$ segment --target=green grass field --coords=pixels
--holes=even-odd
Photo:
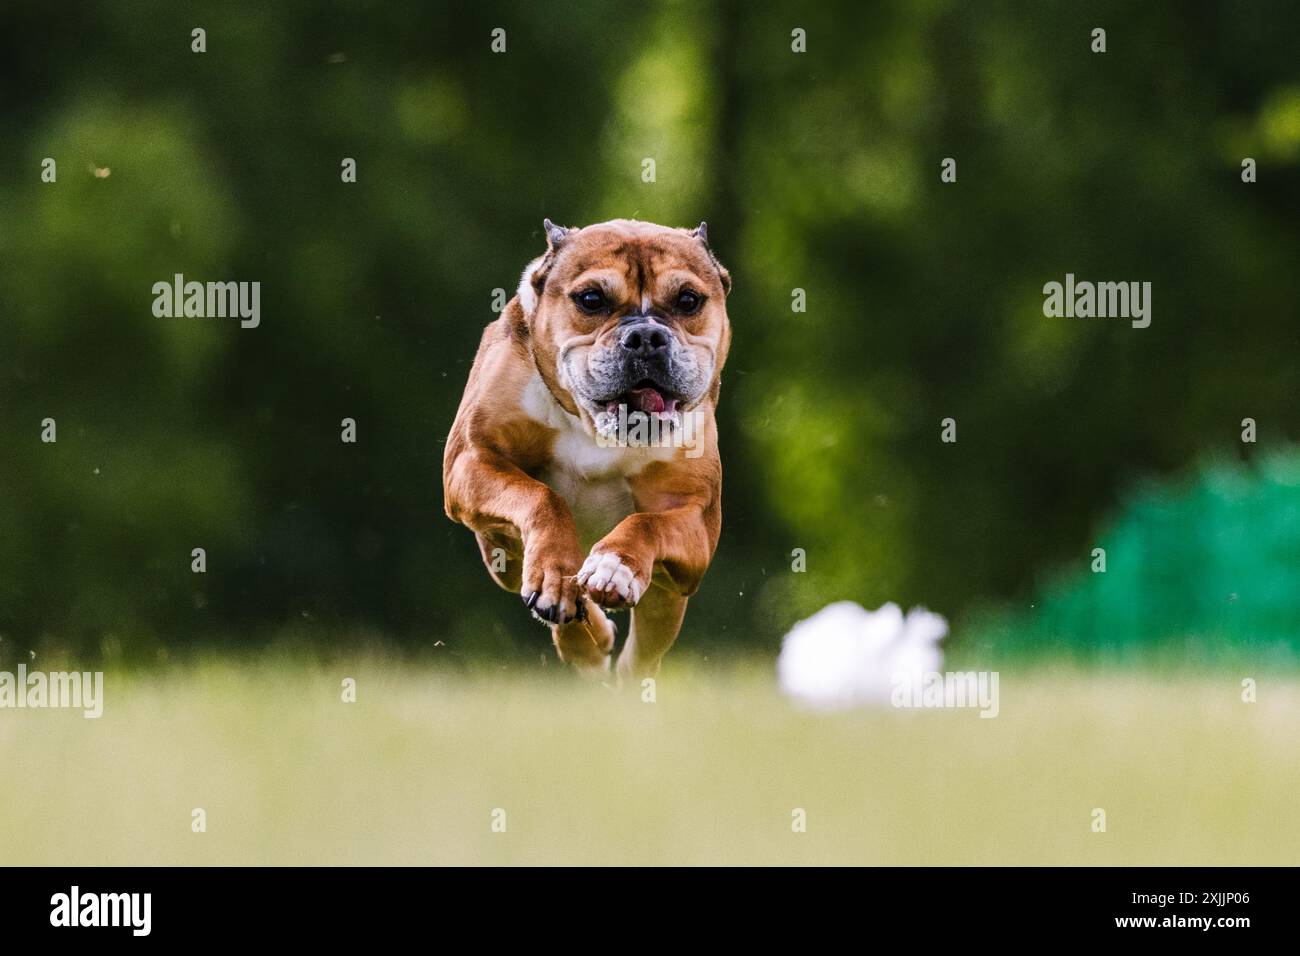
[[[96,721],[68,711],[0,711],[0,864],[1294,864],[1300,861],[1300,747],[1300,679],[1253,674],[1198,675],[1041,669],[1001,672],[1001,715],[983,720],[973,711],[861,711],[824,716],[798,711],[778,695],[768,666],[712,670],[685,658],[669,661],[653,704],[571,680],[551,666],[532,675],[484,676],[389,662],[300,668],[274,661],[194,665],[160,673],[107,675],[105,716]],[[1258,678],[1258,703],[1240,701],[1243,676]],[[340,702],[342,678],[357,678],[358,702]],[[191,833],[191,810],[205,809],[207,832]],[[1105,808],[1108,832],[1092,833],[1092,810]],[[807,833],[792,833],[793,809],[807,811]],[[506,833],[491,832],[496,808],[506,810]]]

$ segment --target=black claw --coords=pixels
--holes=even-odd
[[[523,600],[528,610],[532,611],[540,596],[540,592],[535,590],[530,597]]]

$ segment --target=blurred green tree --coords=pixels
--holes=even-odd
[[[1077,554],[1129,481],[1182,468],[1203,449],[1230,446],[1244,414],[1260,421],[1260,449],[1296,440],[1300,77],[1285,4],[999,4],[654,2],[200,5],[144,0],[135,4],[71,3],[58,18],[30,1],[0,11],[0,339],[0,631],[7,643],[144,657],[210,640],[249,644],[293,626],[334,639],[356,628],[419,647],[438,639],[468,655],[541,648],[540,632],[486,580],[470,536],[441,516],[440,449],[496,289],[513,290],[520,268],[542,248],[541,218],[576,224],[623,215],[688,226],[707,218],[716,250],[733,272],[735,342],[724,385],[725,530],[719,556],[688,618],[682,645],[706,649],[771,647],[791,621],[836,598],[928,604],[961,620],[982,604],[1028,594],[1038,569]],[[1064,275],[1154,283],[1153,326],[1043,317],[1041,285]],[[262,326],[153,317],[150,287],[174,275],[262,282]],[[1090,29],[1107,26],[1109,52],[1089,52]],[[338,441],[342,417],[358,422],[357,444]],[[1240,182],[1242,157],[1258,160],[1259,182]],[[207,573],[190,571],[191,548],[207,549]],[[58,443],[38,440],[45,417],[58,421]],[[45,157],[58,160],[58,183],[40,182]],[[190,31],[207,30],[207,53],[191,53]],[[952,417],[959,441],[940,442],[940,420]],[[957,159],[957,182],[940,181],[944,158]],[[356,159],[357,182],[341,182],[342,159]],[[791,572],[792,549],[806,550],[807,573]],[[492,29],[506,29],[506,52],[491,51]],[[792,50],[793,28],[806,31],[807,53]]]

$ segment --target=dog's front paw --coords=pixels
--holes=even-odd
[[[649,579],[648,569],[638,570],[631,558],[614,550],[604,549],[598,542],[583,564],[576,580],[596,603],[607,609],[616,609],[634,606],[643,594]]]
[[[579,563],[577,557],[580,553],[575,542],[572,547],[553,545],[526,550],[522,575],[521,597],[531,614],[540,621],[550,624],[566,624],[578,618],[581,608],[577,578]]]

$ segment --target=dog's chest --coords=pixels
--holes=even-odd
[[[629,480],[641,472],[649,463],[662,457],[663,450],[599,445],[594,438],[586,433],[579,421],[559,407],[538,375],[525,391],[523,406],[530,418],[556,431],[550,462],[536,476],[568,503],[584,547],[589,547],[606,534],[622,519],[635,511],[636,507]]]
[[[635,503],[626,477],[618,476],[595,479],[558,463],[540,473],[539,478],[568,503],[578,529],[579,537],[584,547],[588,548],[611,530],[620,521],[635,510]]]

